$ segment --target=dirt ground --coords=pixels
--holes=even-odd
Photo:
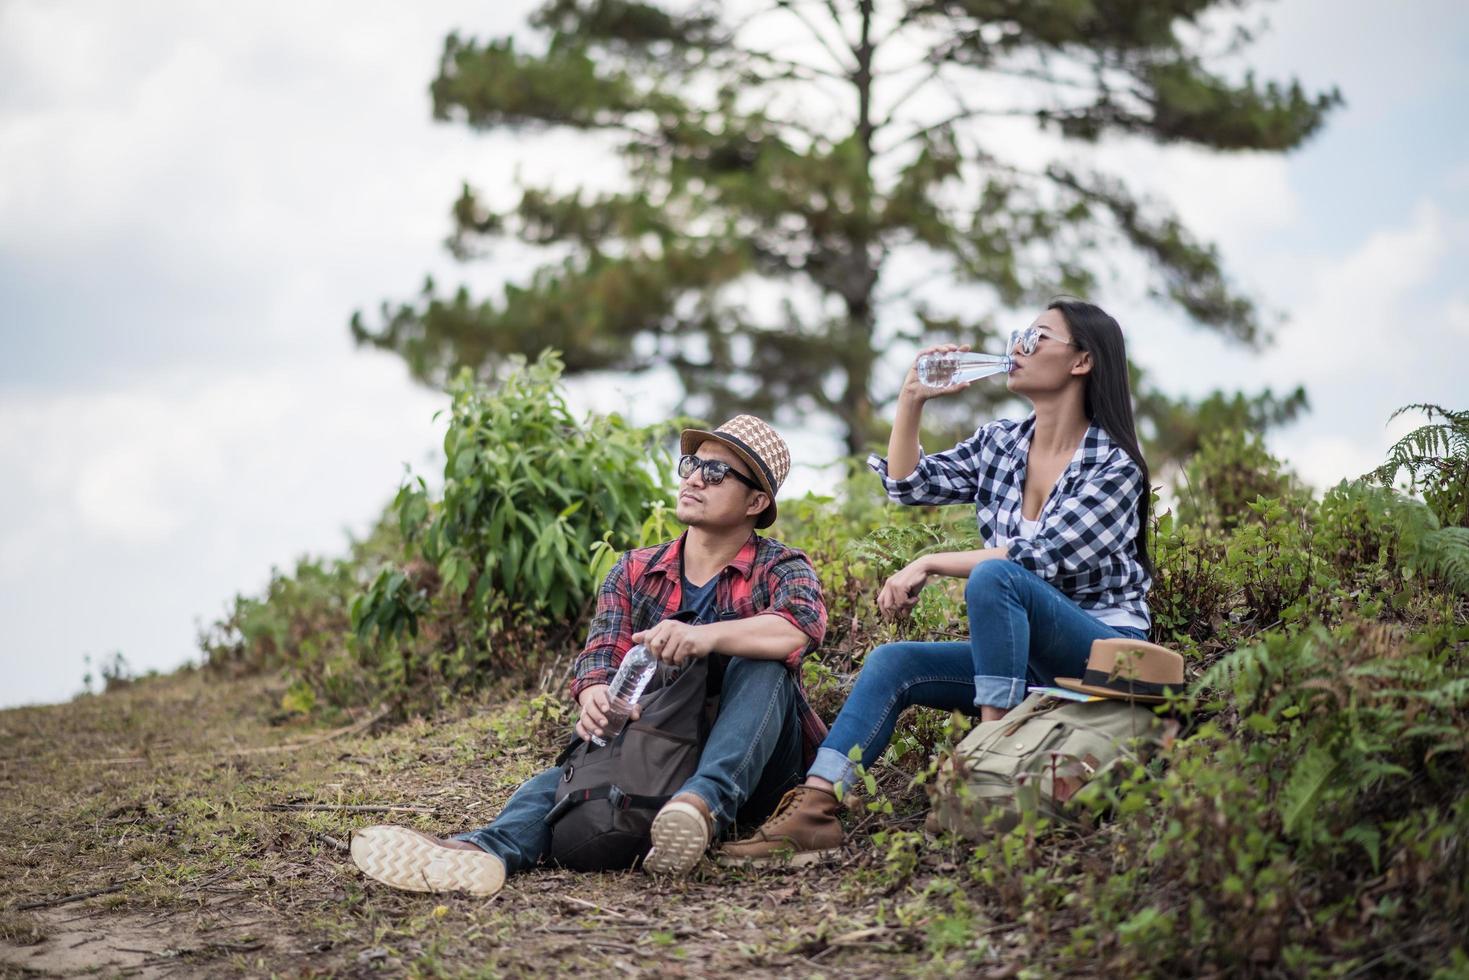
[[[865,821],[841,863],[820,869],[741,872],[707,867],[672,883],[633,872],[591,875],[549,869],[515,877],[492,899],[398,893],[361,876],[345,853],[352,829],[390,821],[441,834],[487,823],[518,783],[548,762],[550,734],[565,723],[524,695],[488,698],[452,718],[385,726],[365,717],[333,729],[283,719],[279,685],[267,680],[224,682],[185,672],[64,705],[0,711],[0,976],[98,974],[142,977],[235,975],[330,976],[837,976],[1024,976],[1021,928],[1000,922],[955,938],[925,900],[957,872],[962,856],[931,847],[896,875],[870,831],[915,825],[913,814]]]

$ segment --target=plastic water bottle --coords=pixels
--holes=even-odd
[[[636,704],[659,666],[659,661],[640,643],[627,651],[615,676],[610,685],[608,693],[610,703],[602,735],[592,734],[592,742],[603,747],[618,736],[627,722],[632,709]]]
[[[916,368],[919,381],[927,387],[944,388],[1001,373],[1008,374],[1012,367],[1012,358],[1007,355],[954,351],[950,352],[936,352],[923,355],[917,361]]]

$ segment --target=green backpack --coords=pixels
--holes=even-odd
[[[1088,785],[1120,760],[1145,760],[1162,739],[1166,724],[1150,706],[1116,698],[1078,702],[1038,693],[1030,696],[1002,720],[982,723],[971,730],[941,766],[938,778],[929,788],[932,807],[926,825],[931,832],[952,831],[972,840],[984,839],[1039,816],[1071,823]]]

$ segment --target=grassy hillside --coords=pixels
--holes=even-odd
[[[374,534],[337,560],[303,560],[205,635],[206,668],[58,706],[0,713],[0,860],[15,873],[0,920],[4,962],[50,970],[105,964],[204,973],[221,964],[291,975],[375,972],[756,975],[1155,975],[1452,977],[1469,974],[1469,414],[1427,407],[1427,424],[1402,441],[1373,479],[1307,493],[1246,433],[1208,433],[1153,532],[1155,638],[1187,655],[1190,691],[1169,705],[1184,730],[1147,765],[1127,768],[1075,826],[1027,825],[977,846],[921,833],[926,775],[969,724],[933,711],[910,712],[862,798],[849,807],[850,844],[840,865],[809,872],[702,872],[686,882],[654,883],[639,874],[581,876],[552,870],[516,877],[493,902],[397,894],[363,880],[342,851],[353,827],[394,820],[440,834],[487,822],[519,782],[549,761],[572,719],[564,685],[585,628],[591,590],[617,550],[671,536],[662,432],[635,430],[616,419],[572,420],[560,399],[554,362],[542,362],[490,393],[466,383],[456,390],[441,494],[407,482]],[[879,622],[872,599],[884,577],[923,550],[964,547],[973,539],[972,512],[895,508],[873,498],[868,477],[836,497],[783,502],[778,536],[808,551],[821,575],[832,620],[825,644],[802,668],[818,709],[833,717],[867,651],[889,639],[964,635],[961,583],[928,588],[908,623]]]
[[[952,950],[953,941],[930,916],[913,915],[869,840],[839,865],[813,872],[701,873],[685,881],[656,883],[638,873],[587,875],[552,870],[515,878],[494,900],[398,893],[362,878],[342,849],[353,828],[391,820],[432,832],[463,829],[497,811],[518,782],[547,762],[542,745],[561,731],[552,716],[528,710],[524,699],[489,693],[431,721],[414,719],[391,726],[353,723],[339,728],[274,723],[285,685],[276,679],[219,682],[193,672],[142,682],[66,705],[0,712],[0,865],[8,869],[4,912],[0,914],[0,974],[139,969],[143,975],[366,975],[378,972],[419,975],[677,976],[811,974],[876,977],[924,967],[932,949]],[[986,962],[1011,962],[1026,933],[1018,924],[996,925],[985,930]],[[936,848],[904,882],[911,888],[942,880],[964,858],[952,848]],[[352,811],[394,804],[410,807],[390,813]]]

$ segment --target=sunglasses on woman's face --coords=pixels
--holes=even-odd
[[[732,476],[751,489],[764,491],[760,485],[733,468],[730,464],[719,460],[710,459],[706,460],[691,454],[680,456],[677,471],[680,478],[687,478],[693,474],[696,469],[700,470],[703,482],[707,485],[713,486],[721,484],[727,475]]]
[[[1027,356],[1034,354],[1042,337],[1048,338],[1062,344],[1075,347],[1080,347],[1074,341],[1063,338],[1044,328],[1033,325],[1022,330],[1011,331],[1007,350],[1014,352],[1018,347],[1019,352]]]

